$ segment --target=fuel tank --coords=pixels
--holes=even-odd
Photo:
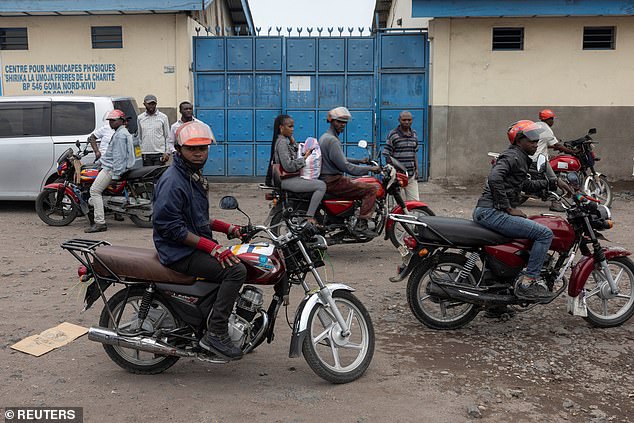
[[[340,216],[349,213],[353,210],[354,200],[333,199],[335,200],[323,200],[322,203],[324,207],[328,212],[330,214],[336,216]]]
[[[80,173],[80,181],[83,183],[93,183],[96,178],[99,172],[99,169],[91,168],[83,168]]]
[[[376,178],[371,176],[361,176],[363,177],[354,178],[353,181],[356,182],[361,182],[369,184],[376,185],[377,191],[376,197],[377,199],[381,199],[386,195],[385,190],[382,185],[380,181]]]
[[[579,160],[575,157],[571,155],[557,155],[550,159],[549,162],[550,165],[555,172],[568,171],[577,171],[581,168],[581,164]]]
[[[550,250],[558,252],[565,252],[572,246],[575,240],[575,233],[574,229],[567,220],[559,216],[545,215],[540,215],[536,216],[531,216],[528,218],[551,229],[554,235],[553,239],[551,243]]]
[[[278,282],[285,273],[285,265],[280,253],[275,249],[274,245],[267,243],[254,243],[250,244],[240,244],[232,247],[230,251],[240,259],[247,269],[247,274],[246,283],[253,284],[268,285],[272,285]]]

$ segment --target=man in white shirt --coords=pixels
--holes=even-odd
[[[168,142],[170,135],[169,121],[166,115],[161,112],[157,109],[157,99],[155,95],[150,94],[145,96],[143,104],[147,110],[138,116],[138,136],[141,146],[144,166],[161,165],[165,163],[169,158],[170,152],[168,146]]]
[[[192,121],[201,122],[193,116],[193,106],[191,102],[186,101],[179,103],[179,111],[181,115],[181,118],[171,126],[170,132],[170,136],[168,142],[168,153],[172,154],[175,150],[174,144],[176,139],[176,132],[184,123]],[[209,127],[211,135],[212,143],[216,142],[214,135]]]
[[[89,143],[90,143],[95,155],[96,160],[99,160],[104,153],[106,152],[112,136],[115,131],[111,128],[109,123],[106,124],[92,132],[88,138]],[[99,141],[99,145],[97,148],[97,141]]]

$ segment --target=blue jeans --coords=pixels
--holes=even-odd
[[[548,228],[529,219],[517,216],[512,216],[505,212],[492,208],[476,207],[473,213],[473,219],[476,223],[510,238],[519,239],[529,239],[534,241],[530,252],[530,256],[525,273],[527,277],[535,278],[539,277],[542,267],[547,255],[553,236],[552,231]]]

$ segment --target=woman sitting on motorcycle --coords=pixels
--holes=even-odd
[[[278,115],[274,122],[274,129],[272,141],[272,156],[267,177],[267,184],[269,181],[269,177],[274,180],[276,177],[272,175],[271,164],[279,164],[287,172],[296,172],[306,165],[305,161],[313,151],[311,150],[306,151],[302,157],[298,157],[298,146],[293,136],[294,128],[294,120],[289,115]],[[313,180],[305,179],[298,175],[287,178],[281,180],[281,188],[284,190],[299,193],[311,192],[312,194],[307,213],[307,220],[313,224],[317,223],[314,217],[316,211],[326,191],[326,184],[322,181],[317,179]]]

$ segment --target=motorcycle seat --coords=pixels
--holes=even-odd
[[[154,166],[145,166],[138,168],[131,169],[126,172],[122,175],[122,179],[124,179],[129,181],[137,179],[152,178],[159,176],[167,169],[167,166],[161,165],[156,165]]]
[[[95,255],[114,273],[121,278],[128,280],[138,280],[183,285],[190,285],[194,283],[196,279],[195,277],[183,274],[175,271],[161,264],[158,258],[156,250],[143,248],[115,246],[103,246],[95,249]],[[97,274],[104,277],[113,277],[98,260],[94,260],[93,267]]]
[[[482,226],[471,220],[458,218],[434,216],[419,216],[417,220],[428,225],[430,227],[418,226],[418,233],[421,238],[431,244],[436,245],[473,248],[473,247],[506,244],[513,240]]]

